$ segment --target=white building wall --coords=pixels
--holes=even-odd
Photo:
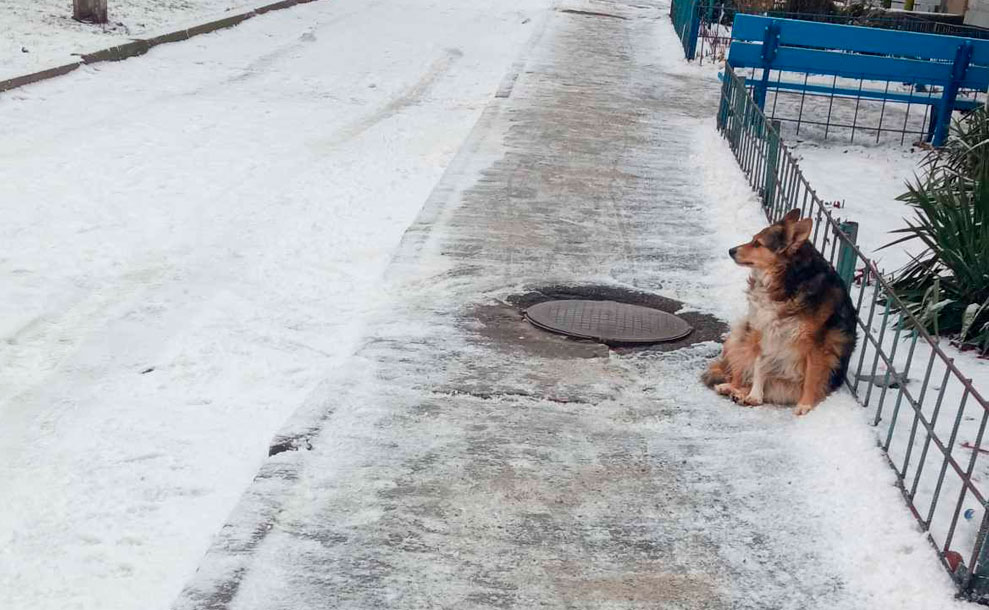
[[[970,25],[984,27],[989,27],[989,0],[968,0],[968,8],[965,14],[964,23]]]

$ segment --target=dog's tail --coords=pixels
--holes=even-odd
[[[720,357],[709,365],[708,369],[701,375],[701,380],[707,387],[712,388],[716,385],[727,382],[729,377],[727,369],[727,365],[724,358]]]

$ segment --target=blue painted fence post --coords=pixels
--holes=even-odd
[[[754,86],[754,99],[759,108],[764,110],[772,62],[775,60],[778,50],[780,39],[780,24],[774,20],[766,28],[762,48],[762,56],[763,70],[760,81]]]
[[[960,44],[956,52],[952,68],[952,80],[945,88],[941,99],[937,105],[937,119],[932,136],[932,144],[936,147],[942,146],[948,134],[955,102],[960,84],[964,77],[972,56],[973,50],[971,42],[966,40]]]

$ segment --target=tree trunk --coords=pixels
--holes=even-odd
[[[107,10],[107,0],[73,0],[74,8],[74,13],[73,17],[75,20],[96,23],[107,23],[108,19]]]

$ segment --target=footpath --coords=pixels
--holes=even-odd
[[[705,274],[725,254],[710,220],[712,207],[697,160],[698,135],[713,119],[719,87],[709,74],[680,66],[663,2],[615,0],[571,7],[563,2],[495,97],[405,238],[385,278],[389,297],[351,360],[275,440],[271,456],[177,602],[175,609],[555,608],[810,609],[954,607],[949,582],[902,504],[850,397],[832,399],[808,418],[797,419],[784,409],[739,409],[700,386],[698,375],[718,349],[722,321],[687,313],[697,330],[685,341],[663,349],[617,350],[563,339],[531,328],[520,317],[525,305],[563,294],[612,296],[677,308],[649,294],[674,295],[696,310],[714,299],[741,299],[741,293],[715,294]]]

